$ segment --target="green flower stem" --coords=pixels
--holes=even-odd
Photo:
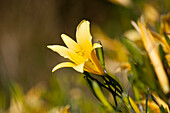
[[[114,79],[106,73],[106,75],[104,75],[108,79],[108,81],[111,86],[114,87],[116,91],[117,90],[119,93],[122,94],[123,90],[120,84]],[[118,88],[117,88],[118,85]],[[118,89],[119,88],[119,89]]]
[[[96,79],[91,76],[88,72],[84,72],[84,73],[86,76],[87,77],[94,81],[95,81],[101,86],[108,90],[110,93],[112,89],[110,89],[100,82]],[[121,97],[121,96],[114,92],[116,96]]]
[[[117,106],[116,93],[116,89],[115,92],[114,92],[110,86],[109,82],[106,80],[105,76],[103,76],[104,81],[105,81],[108,86],[109,90],[111,93],[114,99],[114,101],[117,108]]]
[[[119,83],[113,78],[107,74],[106,74],[102,76],[98,76],[98,77],[102,77],[103,81],[104,79],[105,84],[102,83],[92,76],[91,77],[90,73],[86,72],[84,72],[85,77],[83,78],[88,79],[94,81],[101,87],[105,88],[106,89],[112,94],[115,104],[116,108],[118,105],[116,98],[117,97],[121,98],[121,93],[122,95],[123,90]],[[97,98],[101,101],[97,95],[96,93],[93,93],[96,92],[94,88],[93,87],[94,92],[92,91],[92,93],[96,96],[98,97]]]
[[[168,44],[169,46],[170,44],[170,40],[166,33],[164,31],[164,36]]]
[[[147,109],[148,105],[147,106],[149,92],[149,87],[148,90],[145,94],[146,98],[145,107],[145,113],[147,113]]]
[[[116,110],[114,110],[112,105],[108,102],[103,93],[101,89],[97,83],[98,82],[94,81],[92,82],[93,88],[97,96],[103,104],[107,109],[109,112],[113,112]]]
[[[108,89],[106,86],[101,83],[96,79],[91,76],[88,72],[84,72],[84,73],[86,76],[87,77],[94,81],[95,81],[101,86],[107,89]]]
[[[102,67],[105,68],[104,55],[103,47],[99,48],[97,50],[99,60]],[[100,41],[97,42],[101,45],[102,45]]]

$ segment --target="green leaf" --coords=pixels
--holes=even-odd
[[[140,101],[141,99],[140,93],[138,88],[134,85],[133,84],[133,88],[132,86],[134,94],[136,101]]]
[[[117,107],[116,110],[119,113],[119,111],[121,111],[121,113],[131,113],[130,110],[131,109],[130,105],[128,104],[123,100],[124,99],[122,95],[122,98],[117,97],[117,99],[119,102]],[[122,94],[123,95],[123,94]]]
[[[142,56],[142,52],[140,50],[133,42],[128,39],[124,37],[122,38],[121,39],[122,42],[130,53],[132,57],[135,61],[135,62],[140,64],[141,65],[142,65],[144,61]]]
[[[104,55],[103,47],[99,48],[97,50],[98,57],[102,67],[105,68]],[[101,45],[102,45],[100,41],[97,42]]]
[[[93,89],[91,80],[86,76],[84,76],[84,78],[86,82],[86,83],[90,90],[96,98],[100,101],[100,100],[96,95]]]
[[[106,73],[106,78],[110,81],[108,82],[112,82],[111,83],[114,88],[119,88],[117,91],[121,94],[123,91],[122,87],[121,86],[118,81],[113,78],[107,74]],[[118,86],[119,87],[117,87],[117,86]]]
[[[133,81],[134,80],[138,79],[139,74],[138,73],[137,68],[133,60],[134,59],[130,59],[129,61],[131,65],[131,69],[133,77]]]
[[[141,66],[137,67],[138,72],[139,74],[139,78],[144,84],[148,86],[152,89],[154,89],[154,90],[158,88],[158,84],[156,83],[157,79],[156,81],[156,76],[153,68],[150,62],[149,57],[145,54],[143,57],[144,61],[145,61],[143,66]]]
[[[166,54],[163,50],[163,49],[162,45],[159,45],[159,51],[161,59],[165,67],[168,69],[169,67],[167,59],[165,57]]]
[[[145,86],[143,82],[142,83],[141,79],[139,79],[141,73],[139,71],[132,58],[130,61],[131,67],[131,69],[133,77],[129,77],[129,79],[130,79],[132,83],[131,84],[139,89],[144,90],[142,91],[146,92]],[[137,97],[136,99],[138,99]]]
[[[166,109],[161,105],[160,109],[161,113],[168,113],[167,109]]]
[[[108,112],[103,105],[99,104],[98,106],[100,113],[108,113]]]
[[[109,112],[110,111],[114,112],[115,111],[112,106],[105,97],[100,87],[96,81],[93,81],[92,84],[93,88],[95,92],[95,93],[99,99],[106,108]]]
[[[156,90],[158,87],[159,86],[156,81],[157,81],[156,79],[154,70],[147,55],[148,54],[144,54],[143,56],[143,60],[145,61],[143,64],[143,65],[136,64],[134,60],[132,58],[130,61],[131,66],[133,75],[136,83],[142,87],[144,87],[142,84],[139,84],[142,83],[145,85],[146,85],[153,90]],[[142,90],[146,91],[145,87],[144,89]]]
[[[11,83],[10,89],[12,97],[17,101],[23,101],[24,99],[23,93],[22,92],[20,88],[17,83],[13,83],[15,82]]]
[[[164,36],[169,46],[170,46],[170,40],[166,33],[164,31]]]

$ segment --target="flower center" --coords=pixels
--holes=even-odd
[[[86,57],[85,56],[85,51],[81,50],[79,51],[74,52],[78,54],[78,56]]]
[[[79,50],[75,52],[77,54],[78,58],[74,60],[78,60],[80,64],[81,63],[85,62],[88,58],[85,51],[83,50]]]

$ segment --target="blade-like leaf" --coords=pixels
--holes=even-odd
[[[130,53],[132,57],[135,61],[137,63],[141,64],[142,65],[143,64],[143,60],[142,53],[138,47],[131,41],[128,39],[124,37],[125,38],[121,38],[121,40],[127,49]]]
[[[168,62],[166,58],[165,57],[166,54],[163,49],[162,45],[159,45],[159,51],[161,59],[165,67],[168,68],[169,66],[168,67]]]
[[[94,82],[93,80],[92,84],[93,88],[95,92],[95,93],[104,106],[106,107],[108,111],[114,111],[113,107],[112,106],[105,97],[100,87],[95,80]]]
[[[97,48],[97,52],[100,63],[101,64],[103,68],[105,68],[104,55],[103,47],[99,47],[101,48]],[[102,45],[100,41],[97,42],[101,45]]]
[[[164,36],[169,46],[170,46],[170,40],[166,33],[164,33]]]
[[[96,98],[100,101],[100,100],[96,95],[93,89],[91,80],[86,76],[84,76],[84,78],[86,82],[86,83],[90,90]]]

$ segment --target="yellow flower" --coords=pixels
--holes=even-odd
[[[141,30],[138,32],[141,34],[143,43],[146,50],[152,63],[155,70],[156,74],[161,86],[162,87],[164,92],[167,93],[170,91],[169,82],[168,78],[164,69],[161,59],[159,55],[158,46],[157,47],[156,42],[154,38],[154,37],[149,29],[147,28],[143,18],[141,18],[138,22],[139,28],[137,29]]]
[[[168,15],[162,15],[161,20],[161,32],[163,35],[163,32],[168,33],[170,32],[170,13],[166,14]]]
[[[163,15],[161,19],[161,33],[163,36],[163,33],[167,33],[168,38],[170,39],[170,13],[166,14],[168,15]],[[165,56],[168,62],[169,67],[170,65],[170,46],[167,42],[164,37],[161,37],[161,41],[164,49],[167,54],[166,56]]]
[[[170,20],[169,22],[170,18],[170,13],[169,13],[165,15],[162,15],[161,17],[160,32],[159,34],[153,31],[151,31],[152,34],[157,42],[158,43],[160,43],[161,44],[163,48],[166,53],[165,58],[167,59],[169,67],[170,65],[170,46],[164,36],[164,34],[165,32],[170,40]]]
[[[104,71],[98,59],[97,58],[95,51],[95,48],[103,47],[100,44],[96,43],[95,42],[92,46],[92,37],[90,33],[90,25],[89,21],[84,20],[82,21],[81,21],[77,28],[76,35],[77,43],[68,36],[64,34],[61,35],[62,40],[63,40],[67,47],[62,46],[58,45],[52,45],[46,46],[49,48],[58,53],[65,58],[67,58],[71,60],[73,62],[64,62],[57,65],[53,68],[52,72],[56,71],[58,69],[65,67],[72,67],[77,71],[82,73],[85,71],[96,74],[101,75],[105,74],[104,73]]]

